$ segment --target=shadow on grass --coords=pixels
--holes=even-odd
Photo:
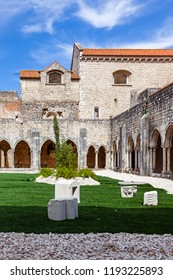
[[[91,232],[96,233],[107,232],[111,233],[126,232],[132,233],[155,234],[173,233],[173,212],[171,208],[166,208],[142,207],[139,209],[131,208],[129,209],[100,207],[88,206],[79,206],[79,217],[73,220],[57,221],[49,220],[47,214],[47,207],[35,206],[34,207],[28,206],[0,206],[0,232],[14,232],[37,233],[87,233]]]

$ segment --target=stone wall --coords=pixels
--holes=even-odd
[[[147,88],[160,88],[172,82],[173,63],[169,62],[141,62],[137,61],[123,62],[117,62],[110,60],[101,60],[87,59],[80,62],[80,115],[85,118],[94,118],[94,107],[97,106],[99,107],[99,117],[102,119],[107,118],[118,115],[130,107],[131,94],[138,94]],[[113,73],[118,70],[126,70],[131,72],[128,83],[127,85],[115,85],[113,81]]]
[[[111,126],[112,133],[111,134],[112,138],[111,139],[112,153],[118,151],[113,151],[113,143],[116,143],[117,147],[120,142],[120,156],[119,169],[122,171],[135,171],[130,168],[129,159],[129,154],[136,151],[140,152],[139,163],[139,170],[141,175],[150,175],[154,172],[152,167],[153,161],[153,150],[157,150],[157,154],[156,171],[164,176],[164,167],[167,171],[168,163],[172,157],[172,150],[167,150],[170,149],[172,144],[166,144],[166,140],[169,136],[169,141],[172,141],[173,133],[172,131],[167,136],[167,130],[173,123],[173,84],[170,85],[160,90],[153,94],[146,100],[128,110],[124,112],[118,116],[112,119]],[[138,142],[138,136],[140,136],[140,149],[137,148]],[[158,138],[160,134],[161,139],[161,143],[158,145]],[[130,147],[130,140],[131,138],[134,146]],[[164,156],[165,158],[165,167],[161,165],[164,164]],[[114,166],[113,162],[112,164],[113,168]]]

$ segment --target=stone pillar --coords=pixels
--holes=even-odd
[[[128,151],[128,159],[129,163],[128,166],[131,171],[132,165],[132,152],[130,151]]]
[[[14,168],[14,150],[11,150],[11,167]]]
[[[124,123],[120,129],[120,163],[121,171],[125,171],[128,167],[128,160],[126,150],[127,143],[126,138],[126,123]]]
[[[1,167],[4,168],[5,166],[5,158],[3,150],[1,153]]]
[[[143,115],[140,122],[140,175],[148,175],[149,173],[150,168],[149,167],[149,120],[148,113],[147,113]]]
[[[121,167],[120,166],[120,152],[118,150],[116,160],[117,165],[116,163],[117,168]]]
[[[79,145],[80,159],[79,166],[82,170],[82,168],[86,168],[87,166],[87,132],[86,128],[80,128],[80,141]]]
[[[153,168],[152,157],[152,148],[150,148],[149,151],[149,173],[151,174],[153,172]]]
[[[138,150],[135,149],[135,170],[139,169],[138,168]]]
[[[105,153],[105,158],[106,156],[105,161],[105,169],[109,169],[111,165],[110,164],[110,152],[108,151],[106,152]]]
[[[163,155],[163,162],[162,173],[164,174],[165,173],[167,169],[166,162],[166,148],[164,147],[162,147]]]
[[[31,157],[32,155],[31,160],[31,167],[36,170],[40,169],[40,151],[39,153],[40,147],[40,135],[39,131],[33,131],[32,136],[32,146]]]
[[[95,154],[95,169],[98,169],[98,151],[96,151]]]
[[[170,147],[168,147],[167,150],[167,171],[170,172],[171,172],[170,167]]]
[[[155,170],[156,166],[156,148],[153,148],[152,151],[152,166],[153,172]]]

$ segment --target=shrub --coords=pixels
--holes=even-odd
[[[91,170],[87,168],[83,168],[85,169],[82,169],[78,172],[78,176],[83,178],[87,178],[91,177],[92,179],[97,180],[97,177],[95,173]]]
[[[73,169],[76,170],[77,168],[77,158],[73,148],[71,144],[67,144],[66,141],[62,141],[59,146],[58,154],[57,157],[56,161],[57,163],[57,167],[65,167],[69,169]]]
[[[71,168],[71,169],[67,167],[64,167],[60,166],[56,168],[56,179],[60,178],[61,177],[65,178],[66,179],[75,178],[77,175],[77,171]]]
[[[40,172],[39,172],[38,176],[42,176],[46,178],[54,174],[54,170],[49,168],[41,168]]]

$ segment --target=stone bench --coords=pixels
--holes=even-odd
[[[52,220],[59,221],[69,219],[76,219],[74,218],[78,217],[78,202],[77,198],[69,197],[64,197],[66,198],[51,199],[48,204],[48,218]]]
[[[148,191],[150,192],[145,192],[144,195],[144,200],[143,205],[147,205],[150,206],[154,205],[158,205],[158,195],[157,191]]]
[[[136,194],[137,190],[137,186],[133,185],[131,186],[127,185],[129,186],[121,186],[121,197],[132,197]]]
[[[118,184],[123,186],[127,186],[138,185],[143,185],[147,183],[144,182],[139,182],[135,181],[137,182],[133,181],[119,181]]]

